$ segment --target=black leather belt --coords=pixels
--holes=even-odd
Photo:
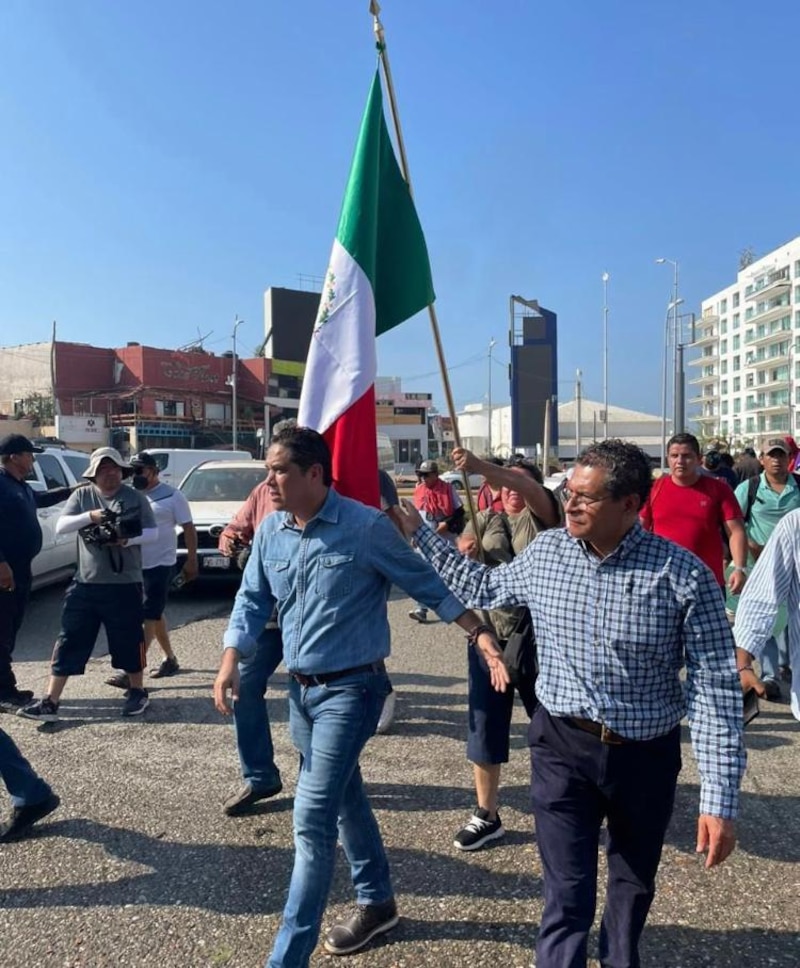
[[[610,729],[604,724],[587,719],[575,717],[566,717],[567,721],[580,729],[597,737],[604,743],[611,745],[620,745],[635,742],[624,737]]]
[[[348,676],[366,672],[379,672],[382,664],[375,662],[332,672],[313,675],[305,675],[298,672],[290,672],[290,676],[301,685],[305,687],[316,685],[322,685]]]

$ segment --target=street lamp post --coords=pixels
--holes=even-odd
[[[604,299],[604,306],[603,315],[604,319],[603,334],[603,381],[604,403],[604,438],[608,439],[608,332],[608,282],[610,277],[608,272],[604,272],[602,276]]]
[[[663,362],[662,385],[661,443],[661,468],[666,470],[667,412],[668,355],[669,337],[670,328],[669,323],[670,315],[673,311],[677,313],[678,306],[684,302],[681,298],[668,304],[665,317],[664,328]],[[673,434],[676,428],[673,424]]]
[[[238,408],[237,395],[237,366],[236,335],[238,327],[245,321],[237,316],[235,318],[235,322],[232,335],[232,343],[233,347],[231,381],[232,395],[232,448],[234,451],[237,447],[238,421],[237,406]]]
[[[488,435],[488,456],[493,457],[492,442],[492,369],[493,361],[492,352],[496,342],[494,338],[490,338],[488,350]]]
[[[679,382],[682,376],[679,370],[678,352],[677,347],[680,340],[680,325],[678,315],[679,297],[679,263],[674,260],[661,257],[655,260],[656,264],[670,264],[673,268],[673,285],[672,304],[674,308],[673,329],[674,348],[673,369],[673,432],[683,432],[683,427],[678,424],[682,422],[678,410],[679,402],[682,397],[682,388],[679,388]]]

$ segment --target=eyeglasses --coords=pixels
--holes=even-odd
[[[579,509],[584,509],[594,504],[602,502],[612,497],[608,494],[598,497],[593,497],[589,495],[574,492],[567,487],[564,487],[561,492],[561,500],[564,505],[572,501],[575,507]]]

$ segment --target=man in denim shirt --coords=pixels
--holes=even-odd
[[[302,759],[294,801],[295,861],[283,918],[267,968],[305,968],[317,942],[333,872],[337,835],[350,863],[358,905],[356,915],[329,931],[323,946],[332,954],[345,954],[361,949],[371,938],[394,927],[398,920],[385,850],[363,784],[358,762],[361,750],[376,727],[389,687],[383,662],[390,652],[386,593],[393,582],[448,621],[456,621],[478,645],[487,660],[494,686],[502,691],[509,682],[494,635],[449,592],[430,566],[409,548],[385,514],[339,495],[332,489],[331,455],[322,437],[306,427],[282,429],[272,440],[266,460],[268,489],[276,510],[260,524],[224,639],[224,653],[214,689],[217,709],[228,712],[228,690],[235,699],[238,692],[238,661],[251,653],[268,617],[276,606],[284,644],[284,661],[290,675],[290,733]]]

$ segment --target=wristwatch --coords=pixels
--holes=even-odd
[[[732,570],[734,573],[739,572],[747,576],[748,574],[748,568],[745,566],[734,566]]]

